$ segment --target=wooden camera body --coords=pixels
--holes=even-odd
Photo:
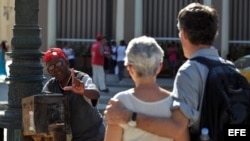
[[[68,97],[64,95],[60,94],[37,94],[39,95],[35,95],[28,97],[22,99],[22,109],[23,131],[23,135],[34,135],[44,133],[48,133],[50,127],[54,127],[58,125],[63,126],[63,130],[66,132],[70,132],[69,116],[69,110]]]

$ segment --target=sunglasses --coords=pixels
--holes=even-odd
[[[47,70],[51,72],[52,71],[55,69],[56,66],[57,68],[62,66],[63,63],[60,61],[56,63],[47,67]]]

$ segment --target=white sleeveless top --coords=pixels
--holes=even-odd
[[[114,98],[117,99],[124,104],[126,108],[130,110],[135,112],[140,113],[151,116],[165,117],[169,117],[173,114],[172,113],[170,109],[173,99],[173,97],[169,96],[161,100],[153,102],[146,102],[139,99],[132,94],[133,92],[133,88],[129,90],[123,91],[115,95]],[[123,136],[123,141],[173,141],[173,139],[169,138],[161,137],[157,135],[150,133],[135,127],[131,127],[126,124],[120,126],[124,129]]]

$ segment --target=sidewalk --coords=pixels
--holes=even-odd
[[[118,77],[119,76],[112,74],[107,74],[106,77],[106,82],[107,86],[118,87],[128,87],[126,88],[134,87],[134,83],[132,79],[129,77],[125,77],[121,84],[120,82],[119,84]],[[5,77],[0,77],[0,103],[6,103],[8,100],[8,85],[5,81]],[[172,78],[158,78],[157,81],[158,85],[169,90],[172,90],[173,83],[174,79]],[[44,75],[46,78],[43,83],[45,83],[51,76],[47,74],[44,74]]]
[[[111,86],[126,87],[134,87],[134,83],[132,79],[129,77],[125,77],[122,81],[122,83],[119,83],[118,78],[118,76],[113,74],[107,74],[106,76],[106,80],[107,86]],[[164,88],[171,89],[172,89],[174,80],[174,78],[159,78],[161,77],[157,78],[157,84],[162,87]]]
[[[125,77],[122,81],[122,83],[119,83],[118,78],[118,76],[113,74],[107,74],[106,77],[106,82],[107,86],[111,86],[126,87],[134,87],[134,81],[129,77]],[[157,78],[157,84],[162,87],[167,88],[172,88],[173,86],[174,78]],[[5,81],[5,77],[0,77],[0,85],[1,93],[7,93],[8,89],[8,85]],[[51,76],[47,74],[44,74],[45,78],[46,78],[43,83],[45,83],[49,78],[50,80]]]
[[[132,79],[128,76],[123,79],[122,83],[119,83],[118,78],[118,76],[114,74],[106,74],[106,82],[107,86],[111,86],[126,87],[134,87],[134,83]],[[163,88],[172,89],[174,78],[163,78],[159,77],[158,79],[157,77],[157,84]],[[4,83],[4,78],[2,77],[0,77],[0,89],[2,94],[3,92],[3,91],[6,87]],[[49,79],[52,77],[48,74],[44,74],[45,78],[47,79],[42,82],[44,83]],[[10,64],[12,62],[10,59],[6,61],[6,66]],[[9,69],[10,68],[6,67],[7,74],[9,75]],[[0,93],[0,98],[1,98],[1,94]],[[8,89],[7,90],[8,92]],[[1,99],[0,100],[1,102]]]
[[[6,104],[8,100],[8,85],[5,81],[5,76],[1,76],[0,79],[0,104]]]

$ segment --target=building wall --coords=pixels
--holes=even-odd
[[[40,10],[38,14],[38,22],[41,29],[41,36],[42,44],[40,48],[42,51],[46,51],[48,47],[48,40],[46,35],[48,35],[48,16],[47,18],[48,12],[48,0],[44,0],[43,2],[40,2],[41,0],[39,2],[39,10]],[[42,17],[44,18],[41,18]]]
[[[39,13],[38,18],[39,16],[38,22],[41,29],[41,36],[42,44],[40,48],[41,51],[45,51],[49,48],[54,47],[56,47],[56,33],[58,29],[57,28],[57,19],[56,21],[57,13],[56,7],[57,3],[57,0],[39,0]]]
[[[39,24],[41,27],[41,33],[42,43],[41,50],[45,50],[50,47],[56,45],[56,41],[67,41],[73,44],[78,44],[80,47],[83,44],[88,44],[92,42],[96,33],[101,33],[108,36],[109,38],[116,39],[117,21],[117,11],[121,10],[117,8],[117,0],[76,0],[72,1],[66,0],[39,0]],[[206,2],[210,0],[183,0],[179,1],[175,0],[141,0],[142,2],[142,30],[141,34],[147,34],[161,41],[178,40],[178,33],[176,27],[176,20],[177,12],[183,7],[189,3],[194,1],[201,2]],[[232,47],[236,50],[240,47],[250,47],[250,0],[211,0],[211,6],[215,7],[219,11],[220,19],[221,24],[225,14],[223,11],[223,2],[227,1],[229,3],[228,18],[228,29],[228,44],[224,45],[231,50]],[[0,40],[6,40],[10,45],[13,34],[12,30],[15,23],[15,15],[14,6],[15,0],[0,0]],[[124,17],[124,32],[122,36],[127,41],[134,37],[138,30],[138,26],[135,26],[135,18],[134,13],[138,10],[133,0],[125,0],[124,6],[125,10]],[[220,35],[224,32],[220,31],[219,36],[215,41],[216,46],[221,46],[222,39]],[[51,5],[51,1],[55,1],[55,5]],[[220,24],[220,30],[224,25]],[[54,15],[51,17],[48,15]]]
[[[89,42],[86,40],[80,40],[83,39],[94,39],[96,34],[99,33],[106,35],[106,27],[107,23],[112,23],[112,21],[106,21],[106,17],[111,15],[106,15],[107,11],[106,11],[109,6],[106,5],[107,1],[108,0],[76,0],[72,1],[66,0],[57,0],[57,18],[56,16],[57,22],[57,41],[78,42]],[[74,39],[72,40],[66,40],[68,39]]]
[[[180,0],[182,1],[174,0],[153,0],[155,1],[149,0],[144,0],[143,3],[143,33],[149,35],[153,37],[178,37],[178,32],[176,24],[177,24],[177,17],[179,10],[186,6],[187,5],[192,2],[198,2],[202,3],[204,1],[200,0]],[[172,39],[167,39],[167,38],[164,40],[174,40]]]
[[[13,36],[13,31],[12,31],[14,23],[15,17],[14,4],[14,0],[0,0],[0,41],[5,40],[6,40],[9,45],[11,45],[11,40]]]
[[[248,0],[230,0],[229,11],[230,18],[229,25],[229,37],[231,41],[231,43],[234,43],[236,41],[243,41],[241,42],[248,41],[249,45],[250,43],[250,1]]]
[[[124,39],[127,43],[134,37],[135,31],[136,30],[135,27],[135,0],[123,0],[125,1],[124,8],[125,6],[124,10],[125,8],[124,17]]]

